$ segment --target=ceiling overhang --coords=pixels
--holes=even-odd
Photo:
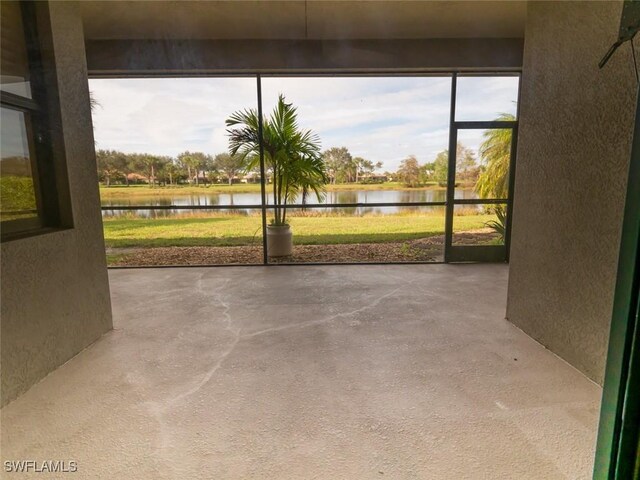
[[[88,1],[80,3],[86,43],[89,72],[94,76],[232,73],[282,71],[360,71],[401,70],[408,71],[465,70],[512,70],[521,68],[526,8],[524,1],[368,1],[301,1],[216,1],[170,1],[158,2],[136,1]]]
[[[242,1],[234,0],[187,1],[86,1],[80,2],[86,40],[154,40],[187,39],[209,40],[284,39],[292,40],[421,39],[466,38],[523,38],[526,15],[526,1],[458,1],[400,0],[386,1],[353,0],[332,1],[322,0],[308,1],[300,0]]]

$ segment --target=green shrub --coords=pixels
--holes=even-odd
[[[507,220],[506,210],[501,206],[495,206],[495,214],[497,218],[497,221],[489,221],[485,223],[486,226],[491,228],[499,234],[501,240],[504,241],[505,237],[506,230]]]

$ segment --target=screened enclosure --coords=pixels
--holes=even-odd
[[[519,74],[452,74],[440,75],[319,75],[142,79],[91,79],[100,107],[94,110],[103,216],[108,263],[112,266],[127,266],[385,263],[418,263],[508,260],[512,195],[515,167]],[[296,129],[309,135],[312,149],[323,171],[317,184],[296,188],[283,200],[278,182],[279,169],[271,159],[264,126],[276,118],[280,98],[294,109]],[[293,247],[289,255],[271,255],[267,245],[269,224],[282,217],[291,228]],[[124,130],[104,110],[125,110],[138,127]],[[234,130],[250,138],[234,152],[232,138]],[[138,84],[148,90],[140,98],[132,96],[126,88]],[[254,115],[255,124],[228,121],[236,115]],[[185,91],[198,91],[198,104],[184,102]],[[153,128],[144,116],[163,118],[162,128]],[[120,147],[115,139],[129,139]],[[181,152],[167,143],[179,143]],[[197,143],[204,136],[209,144]]]

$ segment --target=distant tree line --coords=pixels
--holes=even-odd
[[[124,184],[145,182],[151,186],[160,185],[224,183],[231,185],[239,176],[247,175],[247,181],[259,182],[259,167],[247,168],[255,163],[254,159],[238,154],[220,153],[214,156],[200,152],[185,151],[175,157],[161,156],[143,153],[125,153],[114,150],[98,150],[96,153],[99,179],[108,186],[114,183]],[[329,183],[367,183],[391,180],[398,181],[409,187],[417,187],[430,183],[446,184],[449,154],[447,149],[439,152],[433,161],[421,164],[414,154],[404,159],[395,173],[375,174],[384,164],[351,155],[347,147],[331,147],[322,153]],[[492,129],[483,134],[484,139],[479,149],[480,159],[476,158],[474,152],[459,141],[456,147],[456,182],[472,183],[482,198],[506,198],[508,186],[508,173],[511,144],[511,132],[507,129]],[[513,120],[513,116],[503,113],[497,120],[506,121]]]
[[[375,162],[359,157],[353,157],[346,147],[333,147],[322,153],[331,185],[332,184],[341,183],[357,183],[370,180],[372,173],[383,166],[382,162]]]
[[[96,152],[99,180],[108,186],[114,184],[147,183],[151,186],[162,185],[222,183],[232,184],[238,176],[249,175],[255,182],[259,181],[259,166],[248,170],[248,165],[255,163],[239,154],[220,153],[214,156],[200,152],[186,151],[175,157],[154,155],[145,153],[126,153],[115,150],[100,149]],[[382,162],[375,162],[359,157],[353,157],[346,147],[334,147],[323,152],[322,157],[326,163],[328,177],[330,183],[365,183],[373,181],[371,177],[374,171],[382,167]]]
[[[402,161],[396,173],[396,178],[409,187],[418,187],[430,182],[435,182],[443,184],[447,181],[448,163],[449,155],[448,150],[443,150],[437,154],[435,159],[431,162],[420,164],[415,155],[411,155]],[[481,168],[478,164],[474,152],[470,149],[466,147],[459,141],[456,150],[456,181],[471,182],[476,182],[481,172]]]
[[[185,151],[175,157],[154,155],[146,153],[125,153],[120,151],[100,149],[96,152],[99,180],[108,186],[114,184],[147,183],[151,186],[162,185],[226,183],[230,185],[240,176],[250,174],[249,178],[259,182],[259,168],[255,167],[247,172],[247,166],[252,162],[240,154],[232,155],[225,152],[214,156],[200,152]],[[395,173],[387,172],[376,176],[375,171],[381,169],[383,164],[352,155],[346,147],[334,147],[324,151],[321,156],[325,162],[329,183],[365,183],[378,182],[395,179],[410,187],[417,187],[430,182],[444,183],[447,179],[448,161],[448,150],[441,151],[432,162],[420,164],[415,156],[411,155],[404,159]],[[480,174],[480,168],[472,151],[458,142],[457,151],[457,166],[456,179],[460,181],[475,182]]]
[[[214,156],[200,152],[184,151],[176,157],[154,155],[145,153],[126,153],[115,150],[107,150],[101,149],[96,152],[97,164],[99,179],[107,186],[117,183],[126,185],[143,181],[151,186],[162,185],[222,183],[232,184],[235,178],[241,174],[252,173],[255,181],[259,181],[258,172],[246,172],[246,162],[243,156],[226,153],[221,153]]]
[[[481,198],[507,198],[512,144],[512,134],[510,129],[506,128],[487,129],[482,133],[483,139],[478,151],[480,157],[478,160],[473,151],[458,141],[456,148],[456,167],[455,178],[457,182],[473,183],[474,188]],[[411,187],[419,186],[429,182],[437,182],[443,185],[447,180],[449,150],[443,150],[437,154],[434,161],[420,165],[416,157],[412,155],[402,161],[396,175],[396,179]],[[497,121],[514,121],[515,117],[510,114],[503,113],[498,116]],[[503,228],[506,217],[499,207],[495,207],[499,214]]]

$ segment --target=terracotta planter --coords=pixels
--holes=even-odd
[[[267,228],[267,252],[269,257],[279,257],[288,256],[292,254],[293,247],[292,232],[289,225],[278,226],[268,225]]]

